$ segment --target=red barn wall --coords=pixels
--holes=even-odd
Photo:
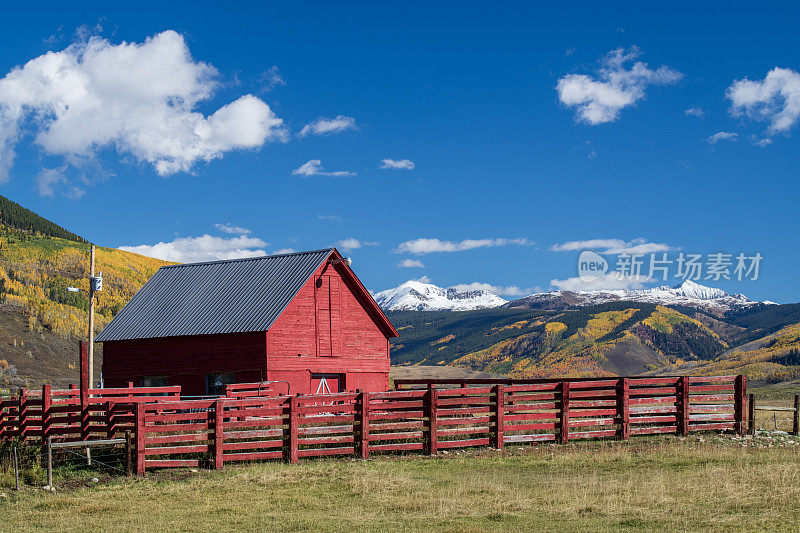
[[[168,376],[168,385],[181,385],[183,394],[190,395],[206,395],[206,374],[217,372],[236,372],[236,382],[256,382],[265,378],[265,366],[266,340],[264,332],[248,333],[188,336],[105,342],[103,348],[103,379],[107,387],[121,386],[132,380],[135,385],[140,385],[142,376]]]
[[[292,392],[311,393],[311,374],[340,374],[340,388],[348,390],[364,389],[370,391],[384,390],[388,387],[389,349],[388,339],[368,311],[370,302],[360,293],[360,288],[347,276],[342,276],[343,266],[332,267],[323,265],[298,293],[267,333],[267,380],[286,380],[292,383]]]

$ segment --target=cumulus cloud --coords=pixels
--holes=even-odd
[[[656,281],[646,276],[620,276],[615,273],[608,273],[591,280],[584,280],[579,277],[568,278],[563,280],[555,279],[551,280],[550,284],[555,289],[575,292],[585,290],[610,290],[633,289],[641,289],[645,287],[645,283]]]
[[[280,255],[281,254],[286,254],[295,253],[296,251],[295,249],[291,248],[282,248],[275,250],[274,254]]]
[[[486,283],[476,282],[468,284],[458,284],[451,287],[461,291],[473,291],[484,290],[499,296],[508,296],[517,297],[526,296],[534,292],[534,289],[530,288],[521,288],[515,285],[507,286],[499,286]]]
[[[413,161],[406,159],[395,160],[395,159],[386,158],[382,160],[380,168],[383,169],[402,169],[411,170],[415,168],[415,164]]]
[[[398,263],[397,266],[399,268],[425,268],[425,265],[419,260],[407,258]]]
[[[732,141],[736,141],[738,137],[738,134],[734,132],[721,131],[708,137],[705,141],[711,144],[715,144],[721,141],[725,141],[727,140]]]
[[[292,171],[292,175],[298,175],[304,177],[308,177],[317,175],[335,177],[348,177],[358,175],[354,172],[348,171],[325,171],[321,163],[321,160],[316,159],[314,160],[310,160]]]
[[[524,238],[516,238],[510,239],[506,238],[486,239],[467,239],[457,242],[449,241],[445,241],[435,238],[419,238],[414,240],[406,241],[400,244],[396,250],[396,252],[402,253],[423,254],[437,252],[457,252],[480,248],[510,245],[533,245],[534,243]]]
[[[119,249],[159,259],[181,263],[188,263],[262,256],[267,254],[266,249],[268,243],[258,238],[243,236],[227,238],[213,236],[206,234],[199,237],[190,237],[178,238],[170,242],[162,242],[152,245],[136,245],[120,246]]]
[[[674,248],[664,243],[655,243],[649,242],[642,238],[637,238],[630,241],[625,241],[621,239],[595,239],[572,241],[560,244],[556,244],[551,247],[551,251],[564,252],[590,250],[596,250],[600,253],[607,254],[643,254],[672,251]]]
[[[601,61],[596,77],[580,74],[568,74],[559,79],[556,88],[559,99],[565,105],[576,108],[577,120],[593,125],[611,122],[617,119],[621,110],[634,104],[645,96],[645,90],[648,85],[667,85],[675,83],[683,77],[681,73],[669,67],[663,66],[653,70],[645,63],[637,61],[628,67],[631,62],[642,54],[636,46],[629,49],[619,48],[608,53]]]
[[[750,80],[746,78],[734,81],[732,85],[726,90],[726,96],[731,102],[731,113],[735,116],[745,115],[751,118],[768,122],[768,133],[773,134],[786,132],[796,124],[800,115],[800,73],[791,69],[776,67],[769,71],[763,80]]]
[[[302,138],[308,135],[329,135],[356,128],[355,118],[342,115],[332,118],[320,118],[304,126],[299,133],[298,136]]]
[[[233,225],[234,224],[224,224],[218,223],[213,226],[220,231],[230,234],[243,235],[253,233],[250,229]]]
[[[704,116],[705,112],[702,108],[698,107],[692,107],[685,110],[685,114],[688,116],[691,116],[700,118]]]
[[[362,241],[358,239],[352,238],[349,238],[337,241],[334,245],[337,248],[343,251],[350,251],[366,246],[375,246],[379,244],[378,242],[370,241]]]
[[[165,176],[181,171],[189,172],[196,163],[214,160],[233,150],[258,148],[268,141],[287,140],[284,124],[261,99],[251,95],[245,95],[221,107],[207,116],[196,110],[198,105],[210,99],[217,85],[218,73],[213,66],[193,59],[182,36],[176,32],[168,30],[150,37],[142,43],[124,42],[116,45],[96,36],[74,44],[59,52],[48,52],[9,72],[0,81],[0,182],[7,179],[22,132],[33,131],[35,143],[47,154],[82,158],[93,157],[99,150],[110,149],[152,165],[158,174]]]

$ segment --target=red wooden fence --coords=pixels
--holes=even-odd
[[[136,404],[137,470],[141,475],[147,468],[212,465],[220,469],[225,463],[266,459],[283,459],[293,463],[304,457],[337,455],[366,457],[375,453],[409,451],[436,454],[439,450],[480,446],[503,448],[504,444],[553,441],[564,443],[574,439],[609,438],[627,439],[632,435],[691,432],[709,430],[733,430],[744,434],[746,385],[744,376],[717,376],[713,377],[616,378],[516,382],[512,380],[469,382],[414,382],[422,388],[366,393],[231,398]]]
[[[78,389],[53,390],[50,385],[44,385],[41,391],[22,390],[16,398],[0,398],[0,441],[17,438],[23,441],[44,443],[50,437],[57,441],[73,441],[97,438],[112,438],[123,431],[135,429],[134,405],[138,403],[173,402],[180,399],[181,390],[180,386],[166,387],[135,387],[91,389],[82,397]]]

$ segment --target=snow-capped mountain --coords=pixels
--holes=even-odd
[[[754,301],[741,294],[732,295],[720,289],[704,286],[687,279],[680,285],[674,287],[664,286],[647,289],[639,289],[568,291],[555,291],[534,294],[509,303],[508,307],[551,309],[570,307],[581,307],[615,301],[630,301],[668,305],[681,305],[716,312],[722,312],[763,303],[768,304],[773,302],[760,302]]]
[[[486,290],[461,290],[454,288],[443,288],[435,285],[411,280],[395,288],[375,293],[375,300],[384,310],[391,311],[407,310],[430,311],[450,310],[457,311],[464,311],[497,307],[508,302],[504,299]]]

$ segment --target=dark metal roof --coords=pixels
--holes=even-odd
[[[96,338],[96,342],[176,336],[266,331],[280,315],[305,283],[335,249],[319,250],[254,258],[165,266],[161,267]]]

